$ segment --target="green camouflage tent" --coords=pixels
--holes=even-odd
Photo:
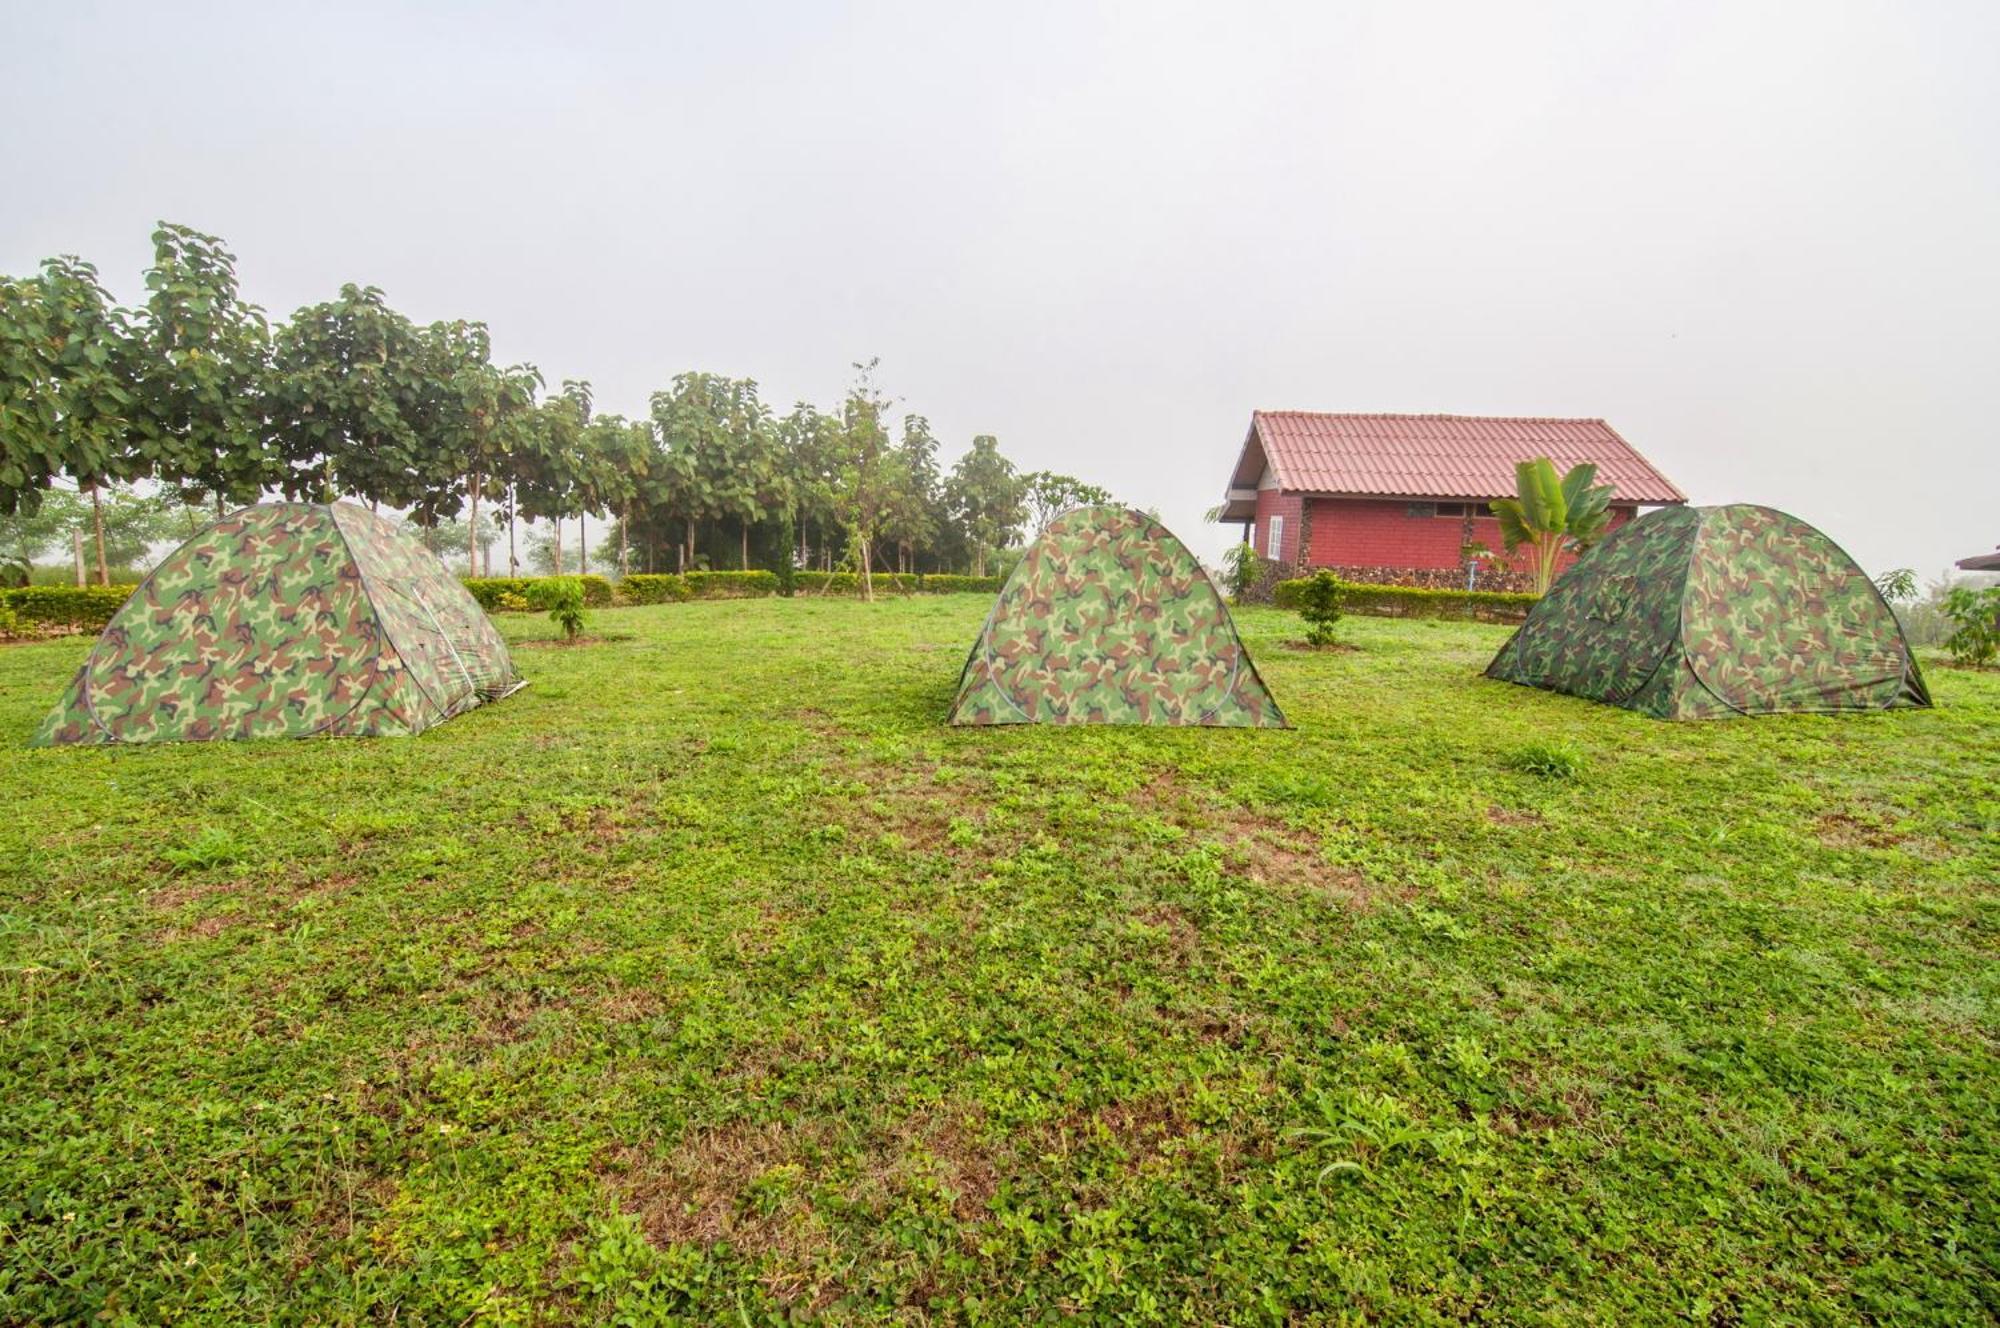
[[[109,623],[62,700],[33,739],[37,745],[415,733],[522,685],[496,629],[462,585],[421,544],[396,526],[352,505],[274,503],[247,507],[215,522],[156,567]]]
[[[1114,506],[1072,509],[1052,521],[1009,576],[966,661],[949,719],[952,724],[1089,723],[1285,727],[1284,718],[1239,639],[1224,603],[1198,562],[1172,533],[1144,514]]]
[[[1930,705],[1928,692],[1899,624],[1872,582],[1832,540],[1805,522],[1768,508],[1743,504],[1715,508],[1663,508],[1616,530],[1558,581],[1487,668],[1487,676],[1606,702],[1660,718],[1687,719],[1787,712],[1836,712]]]

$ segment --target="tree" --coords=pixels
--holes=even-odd
[[[227,502],[251,503],[283,478],[281,458],[268,425],[271,337],[262,309],[240,298],[233,256],[217,238],[164,221],[153,234],[154,260],[145,277],[149,295],[135,341],[139,357],[137,422],[142,469],[168,484],[213,498],[219,516]]]
[[[835,511],[849,535],[851,553],[859,573],[863,600],[872,601],[872,546],[890,495],[885,457],[890,445],[881,419],[889,404],[879,396],[872,380],[878,359],[855,363],[856,379],[844,402],[838,435],[833,494]]]
[[[829,542],[839,522],[836,497],[844,441],[840,418],[821,413],[809,403],[800,402],[776,426],[779,465],[783,468],[792,508],[792,522],[798,542],[797,562],[805,566],[815,533],[820,537],[820,562],[830,566]]]
[[[33,282],[0,295],[8,307],[0,315],[0,340],[20,339],[13,354],[0,349],[11,374],[19,374],[0,394],[0,414],[7,417],[5,452],[0,454],[0,502],[32,511],[59,472],[91,497],[99,584],[109,583],[100,491],[104,485],[132,474],[137,467],[131,443],[135,357],[125,315],[101,288],[95,268],[72,255],[46,260]],[[5,409],[7,400],[20,403],[18,412]]]
[[[553,524],[552,552],[554,574],[563,574],[561,522],[580,511],[581,471],[584,464],[584,436],[591,420],[592,396],[588,382],[564,380],[561,393],[542,402],[525,446],[511,456],[510,482],[521,512],[533,519],[549,519]]]
[[[629,572],[629,547],[634,508],[643,503],[654,478],[663,468],[665,457],[649,422],[628,420],[612,414],[593,421],[590,451],[600,466],[596,487],[606,510],[617,511],[616,531],[618,550],[615,567],[621,577]]]
[[[1025,501],[1033,519],[1034,529],[1039,533],[1058,515],[1075,507],[1106,504],[1112,500],[1108,489],[1084,482],[1074,477],[1047,471],[1036,471],[1021,477]]]
[[[651,415],[665,451],[672,457],[673,502],[685,525],[686,544],[681,561],[683,570],[694,562],[696,524],[732,517],[743,523],[742,547],[747,563],[747,524],[759,515],[758,496],[766,480],[762,470],[771,464],[767,414],[758,398],[756,382],[712,373],[692,372],[677,375],[670,390],[653,393]]]
[[[1022,504],[1025,489],[1011,462],[999,453],[997,439],[983,434],[973,439],[972,447],[954,466],[949,484],[954,514],[963,526],[972,545],[974,560],[973,575],[984,576],[987,554],[1008,545],[1016,535],[1025,516]]]
[[[440,490],[455,487],[456,470],[419,436],[419,424],[437,410],[423,338],[409,320],[389,307],[380,289],[346,284],[337,300],[299,309],[275,334],[273,369],[274,424],[287,469],[283,485],[289,497],[329,502],[344,493],[378,505],[421,508],[434,520]]]
[[[433,442],[446,459],[436,470],[448,467],[463,478],[470,523],[477,526],[480,498],[506,471],[508,457],[531,441],[536,394],[543,382],[533,365],[517,365],[502,369],[490,363],[490,337],[484,324],[459,321],[433,324],[422,334],[427,377],[434,390],[436,438],[427,438],[420,424],[418,446]],[[467,542],[469,574],[480,576],[482,551],[477,541]],[[434,513],[443,510],[445,503],[441,496],[429,506]]]
[[[1566,547],[1579,552],[1597,543],[1609,529],[1609,502],[1615,486],[1593,484],[1597,467],[1592,463],[1581,463],[1559,478],[1550,459],[1544,457],[1517,464],[1517,497],[1495,500],[1489,505],[1498,519],[1509,554],[1525,544],[1535,548],[1536,594],[1546,595],[1554,579],[1557,556]]]
[[[924,416],[905,415],[901,442],[890,457],[885,477],[886,497],[881,526],[882,535],[896,544],[899,571],[912,571],[918,550],[929,545],[938,534],[937,515],[941,478],[936,459],[938,445]]]

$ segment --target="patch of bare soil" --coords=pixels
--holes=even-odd
[[[1494,825],[1514,827],[1537,826],[1545,823],[1544,818],[1537,812],[1489,806],[1485,813],[1487,820]]]
[[[1881,849],[1898,847],[1909,843],[1912,837],[1895,831],[1880,822],[1844,812],[1824,814],[1814,822],[1815,833],[1821,842],[1831,847],[1847,849],[1863,847]]]
[[[1312,654],[1337,654],[1358,652],[1360,647],[1343,642],[1336,641],[1323,646],[1316,646],[1304,641],[1286,641],[1281,643],[1281,648],[1290,652]]]

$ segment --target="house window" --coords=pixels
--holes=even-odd
[[[1472,505],[1464,502],[1440,503],[1436,505],[1436,515],[1440,517],[1461,518],[1472,513]]]
[[[1430,518],[1438,515],[1437,504],[1428,502],[1412,502],[1406,506],[1406,517],[1413,518]]]
[[[1268,527],[1266,557],[1274,561],[1281,561],[1284,529],[1284,516],[1274,514],[1269,518]]]

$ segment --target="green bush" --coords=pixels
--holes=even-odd
[[[6,609],[14,622],[8,634],[26,634],[53,628],[79,632],[97,632],[105,626],[137,587],[131,584],[115,584],[108,586],[58,586],[36,585],[0,590],[0,609]]]
[[[1304,579],[1296,596],[1298,612],[1305,622],[1308,643],[1316,648],[1334,643],[1334,628],[1341,617],[1346,598],[1345,585],[1329,571],[1323,569]]]
[[[875,594],[896,594],[997,593],[1004,581],[998,577],[979,577],[950,574],[906,574],[877,572],[871,578]],[[825,593],[838,596],[859,595],[859,577],[856,572],[797,572],[794,579],[798,595]]]
[[[1977,590],[1962,586],[1950,590],[1942,603],[1942,613],[1954,626],[1944,643],[1954,660],[1962,664],[1978,667],[1990,666],[2000,654],[2000,585]]]
[[[534,608],[547,610],[552,621],[561,627],[567,639],[574,640],[586,626],[583,611],[586,600],[583,578],[568,576],[536,578],[529,591],[528,600]]]
[[[692,595],[685,578],[677,574],[629,574],[619,583],[619,594],[629,604],[651,604],[686,601]]]
[[[1401,617],[1428,617],[1488,621],[1519,622],[1539,598],[1529,593],[1449,590],[1366,584],[1340,580],[1347,611],[1378,616]],[[1274,602],[1279,608],[1299,610],[1301,592],[1312,578],[1300,578],[1279,582],[1274,591]]]
[[[698,571],[686,573],[684,578],[692,599],[758,597],[774,595],[778,588],[778,579],[773,572],[766,570],[749,570],[745,571]]]
[[[502,611],[507,607],[500,600],[505,595],[515,596],[534,604],[533,587],[539,582],[555,578],[530,577],[490,578],[462,578],[463,583],[483,609],[489,612]],[[578,581],[581,585],[584,604],[588,607],[606,607],[614,600],[612,583],[601,575],[563,578]]]

